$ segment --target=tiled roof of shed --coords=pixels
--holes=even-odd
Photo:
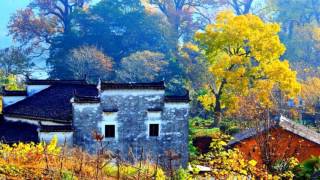
[[[120,83],[102,82],[101,84],[101,88],[102,90],[119,89],[147,89],[164,90],[165,88],[165,86],[163,81],[159,82],[145,83]]]
[[[235,135],[233,140],[229,142],[228,146],[232,146],[239,143],[244,140],[255,136],[260,132],[262,132],[268,129],[273,128],[279,127],[283,129],[299,136],[310,141],[320,145],[320,134],[304,126],[284,117],[285,116],[280,116],[280,117],[276,122],[275,120],[269,128],[264,128],[262,127],[258,130],[253,128],[246,130]]]
[[[74,94],[74,91],[76,91],[78,95],[85,96],[98,96],[98,91],[95,85],[79,84],[61,84],[57,83],[57,84],[52,85],[48,88],[41,91],[27,98],[12,105],[5,107],[3,111],[5,116],[19,117],[26,118],[41,120],[46,121],[51,121],[63,123],[70,123],[72,119],[72,105],[70,101]]]

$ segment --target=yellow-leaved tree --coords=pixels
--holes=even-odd
[[[290,69],[289,62],[280,60],[281,55],[285,52],[285,47],[280,41],[278,34],[280,30],[280,26],[275,23],[265,23],[257,16],[250,14],[237,16],[229,11],[218,13],[215,23],[207,26],[204,31],[196,33],[195,38],[199,45],[199,50],[203,56],[211,65],[207,68],[213,77],[212,82],[208,83],[209,93],[198,98],[207,109],[212,109],[215,115],[214,125],[217,126],[220,122],[222,110],[226,110],[231,111],[236,110],[239,97],[253,93],[258,95],[259,100],[264,107],[272,106],[272,102],[270,96],[273,89],[278,87],[285,96],[295,96],[300,90],[300,85],[296,79],[296,72]]]

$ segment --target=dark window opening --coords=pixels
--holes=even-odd
[[[105,138],[114,138],[115,136],[115,125],[105,125]]]
[[[149,136],[159,136],[159,124],[150,124],[149,127]]]

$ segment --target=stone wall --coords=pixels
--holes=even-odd
[[[119,153],[125,158],[130,161],[139,160],[143,150],[144,159],[148,156],[154,162],[158,159],[161,164],[168,164],[165,152],[171,150],[176,153],[182,158],[174,163],[176,167],[181,165],[186,167],[188,160],[188,103],[164,103],[164,90],[131,90],[108,90],[101,92],[101,104],[87,105],[74,104],[74,121],[75,131],[74,140],[75,144],[83,147],[90,151],[94,151],[95,143],[91,137],[91,132],[93,129],[102,134],[105,132],[101,123],[116,124],[116,138],[110,138],[104,139],[104,144],[106,148]],[[157,137],[149,137],[148,127],[150,123],[160,123],[160,135]]]
[[[96,131],[97,131],[98,123],[101,119],[102,113],[101,107],[99,103],[73,103],[73,122],[74,130],[73,141],[75,146],[79,146],[92,153],[94,153],[96,149],[96,143],[93,138],[92,134]]]

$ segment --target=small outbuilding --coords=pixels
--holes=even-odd
[[[233,140],[229,144],[229,146],[238,148],[245,156],[248,159],[253,159],[257,160],[261,164],[267,162],[274,162],[278,160],[284,160],[291,157],[296,157],[300,161],[306,160],[312,156],[320,156],[320,134],[304,126],[284,117],[285,116],[280,116],[278,119],[272,122],[271,121],[269,125],[265,125],[258,128],[253,128],[237,134],[235,135]]]

